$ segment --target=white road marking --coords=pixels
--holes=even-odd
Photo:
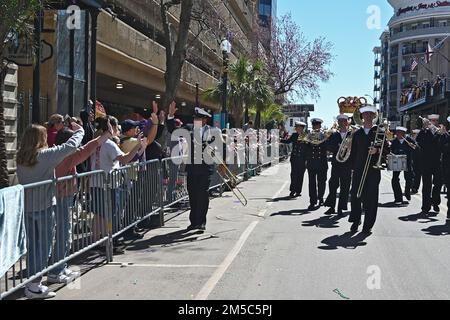
[[[129,267],[160,268],[216,268],[220,266],[216,265],[183,265],[163,264],[138,264],[132,263],[118,262],[115,262],[107,264],[104,266],[117,267]]]
[[[272,206],[274,202],[269,202],[271,203],[268,203],[265,209],[261,210],[258,214],[259,217],[264,217],[267,212],[271,206]],[[287,185],[288,185],[289,181],[285,182],[281,188],[275,195],[273,198],[274,199],[278,198],[281,194]]]
[[[227,270],[233,262],[238,255],[247,240],[259,222],[260,221],[253,221],[246,229],[240,237],[235,245],[228,254],[224,260],[221,264],[216,270],[200,291],[196,296],[195,300],[206,300],[214,289]],[[278,197],[287,185],[289,182],[285,182],[278,192],[275,194],[274,199]],[[273,203],[268,203],[265,210],[259,213],[260,218],[264,216]]]

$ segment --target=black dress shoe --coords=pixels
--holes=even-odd
[[[325,200],[321,199],[319,201],[319,207],[322,207],[324,205],[324,201]]]
[[[411,192],[412,195],[414,195],[418,194],[418,190],[416,189],[412,189]]]
[[[435,206],[434,204],[433,209],[436,213],[440,213],[440,207],[436,205]]]
[[[370,229],[363,229],[362,232],[362,234],[367,235],[371,235],[372,234],[372,230]]]
[[[339,209],[337,214],[339,218],[340,217],[344,217],[343,211],[340,209]]]
[[[291,192],[290,195],[291,199],[292,198],[296,196],[296,193],[295,192]]]
[[[187,231],[198,230],[199,228],[199,226],[198,226],[191,225],[186,228]]]
[[[205,224],[201,224],[203,225],[199,226],[198,230],[202,231],[206,231],[206,225]]]
[[[311,204],[308,208],[309,211],[315,210],[316,209],[316,205],[315,204]]]
[[[410,194],[406,194],[405,196],[408,201],[411,201],[411,195]]]
[[[296,193],[295,196],[297,197],[301,197],[302,196],[301,193]]]
[[[336,213],[334,208],[329,208],[325,213],[325,215],[334,215]]]
[[[357,223],[358,222],[353,222],[353,223],[350,230],[352,231],[350,232],[357,232],[359,227],[361,224],[361,222]]]

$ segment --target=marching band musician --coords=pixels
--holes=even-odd
[[[422,178],[420,161],[421,155],[421,151],[419,147],[413,151],[412,156],[412,178],[413,180],[411,194],[417,194],[421,184],[421,178]],[[411,137],[413,141],[414,139],[416,146],[417,144],[417,137],[420,132],[420,130],[419,129],[415,129],[412,134]]]
[[[439,115],[433,114],[428,117],[430,124],[427,125],[425,120],[424,123],[424,127],[418,135],[417,142],[422,150],[420,159],[423,184],[422,193],[422,214],[428,214],[432,207],[436,214],[440,212],[441,197],[442,179],[441,157],[442,153],[439,133],[435,130],[439,125]]]
[[[406,182],[405,191],[405,196],[408,201],[412,200],[411,199],[412,177],[413,176],[412,169],[412,154],[417,150],[415,141],[408,137],[406,137],[407,132],[407,128],[401,127],[396,127],[396,139],[390,144],[391,153],[395,155],[407,155],[407,171],[404,172],[404,177]],[[403,196],[402,189],[400,185],[400,171],[393,171],[392,186],[394,192],[395,200],[395,204],[399,205],[403,204]]]
[[[379,147],[370,147],[375,140],[378,128],[373,122],[377,112],[375,107],[371,106],[360,107],[360,112],[363,118],[364,126],[355,133],[353,139],[351,153],[349,161],[351,162],[353,170],[351,197],[351,209],[350,222],[352,222],[351,231],[357,233],[361,220],[362,210],[364,207],[365,215],[363,233],[370,234],[376,220],[378,208],[379,192],[379,187],[381,180],[381,175],[380,170],[374,168],[377,162],[375,155],[380,153]],[[364,170],[369,154],[372,155],[372,162],[369,167],[361,199],[358,198],[358,189],[363,177]]]
[[[189,218],[191,223],[187,231],[195,230],[202,231],[206,231],[206,218],[209,207],[209,189],[211,181],[211,177],[215,169],[215,164],[207,164],[204,159],[198,165],[194,160],[203,155],[196,155],[194,151],[195,149],[194,144],[202,143],[202,152],[205,147],[213,142],[212,130],[216,130],[206,124],[212,116],[202,108],[195,108],[194,119],[194,124],[183,127],[191,132],[191,147],[192,163],[186,165],[187,177],[187,186],[191,211]],[[168,130],[172,134],[175,127],[175,122],[176,104],[172,103],[169,108],[169,113],[167,122]],[[197,134],[196,130],[200,131],[199,137],[202,141],[197,141]]]
[[[335,132],[330,138],[327,144],[328,150],[329,152],[333,153],[332,168],[331,177],[329,181],[329,195],[325,202],[324,206],[331,208],[324,214],[331,215],[336,213],[335,209],[337,200],[337,190],[340,186],[340,192],[338,208],[338,216],[343,217],[343,211],[348,210],[348,204],[352,170],[349,160],[343,163],[338,162],[336,158],[338,152],[341,145],[351,133],[349,130],[349,117],[343,114],[342,114],[337,117],[339,129],[339,132]]]
[[[280,140],[281,143],[288,144],[293,144],[293,148],[291,154],[290,163],[291,161],[291,174],[290,197],[296,197],[301,196],[303,184],[304,175],[306,170],[306,161],[307,147],[305,143],[301,139],[305,132],[306,124],[303,122],[295,122],[295,131],[289,139],[284,139]]]
[[[325,193],[326,187],[328,167],[327,156],[327,149],[325,143],[319,144],[319,145],[308,143],[307,161],[307,165],[309,180],[309,189],[310,205],[307,210],[315,210],[318,202],[320,207],[324,204],[323,199]],[[311,120],[313,132],[321,136],[325,134],[320,132],[323,120],[315,118]]]

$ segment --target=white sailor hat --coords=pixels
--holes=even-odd
[[[341,114],[337,116],[337,120],[347,120],[348,122],[349,118],[348,116],[344,114]]]
[[[428,118],[430,120],[438,120],[440,119],[440,115],[436,114],[431,114],[433,115],[429,115]]]
[[[295,123],[295,127],[305,127],[307,126],[306,123],[305,123],[301,121],[296,121]]]
[[[361,114],[369,112],[372,113],[376,114],[377,112],[376,107],[369,105],[365,106],[360,108],[360,112]]]
[[[414,135],[415,134],[419,134],[421,130],[420,129],[416,129],[412,131]]]
[[[194,118],[210,118],[212,117],[211,114],[210,114],[203,109],[196,106],[194,114]]]
[[[448,122],[450,122],[450,115],[447,119]]]
[[[408,132],[407,128],[403,127],[399,127],[401,126],[397,127],[396,127],[395,131],[400,131],[406,133]]]
[[[318,123],[321,124],[323,123],[323,120],[318,118],[313,118],[312,120],[311,118],[311,123],[314,124]]]

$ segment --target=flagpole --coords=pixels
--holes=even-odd
[[[422,61],[422,59],[418,59],[417,56],[415,57],[416,61],[418,61],[433,77],[434,73],[428,68],[427,67]]]
[[[446,41],[450,38],[450,35],[447,35],[447,37],[437,44],[432,50],[434,52],[436,52],[443,57],[446,61],[450,63],[450,59],[442,53],[441,53],[440,49],[442,49],[437,47],[441,47],[445,42]]]

